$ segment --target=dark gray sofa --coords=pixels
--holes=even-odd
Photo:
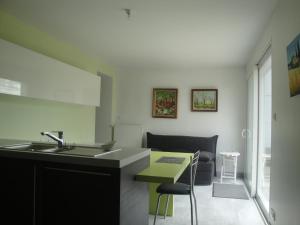
[[[182,152],[187,152],[194,153],[198,150],[200,150],[200,156],[197,171],[195,182],[196,185],[209,185],[213,182],[213,177],[216,176],[216,150],[218,135],[210,137],[181,136],[171,135],[157,135],[147,132],[147,147],[154,151]],[[180,178],[179,181],[180,182],[189,184],[189,169],[187,169]]]

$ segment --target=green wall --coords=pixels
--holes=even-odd
[[[67,142],[75,142],[88,143],[94,141],[95,129],[95,107],[91,107],[47,101],[33,99],[21,97],[11,96],[0,94],[0,138],[26,139],[29,140],[44,140],[39,133],[43,130],[64,130],[65,136]],[[64,62],[95,74],[100,71],[108,75],[114,76],[114,70],[106,65],[101,63],[95,58],[87,56],[78,49],[67,43],[62,42],[39,30],[34,27],[24,23],[13,16],[0,9],[0,38],[14,43]]]

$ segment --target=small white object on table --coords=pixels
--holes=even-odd
[[[237,159],[240,154],[239,152],[220,152],[221,158],[222,156],[221,167],[221,183],[223,182],[223,178],[233,178],[234,180],[234,182],[236,182],[237,170]],[[233,161],[234,167],[234,171],[230,173],[225,171],[225,160],[229,160]]]

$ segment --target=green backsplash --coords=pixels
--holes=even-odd
[[[26,139],[33,140],[41,140],[40,130],[64,130],[65,136],[67,142],[75,142],[88,143],[94,141],[95,129],[95,107],[91,107],[32,99],[23,97],[11,96],[0,94],[0,138]],[[0,9],[0,38],[4,39],[69,64],[90,72],[96,74],[97,70],[110,75],[114,75],[114,71],[109,66],[99,63],[97,59],[89,57],[76,48],[67,43],[62,42],[37,29],[34,27],[24,23],[13,16]]]
[[[30,140],[47,140],[47,138],[41,136],[39,132],[43,131],[64,130],[64,136],[67,142],[72,142],[89,143],[94,141],[95,111],[93,107],[83,106],[72,104],[68,104],[49,101],[38,100],[24,97],[15,96],[0,94],[0,138],[8,138]]]

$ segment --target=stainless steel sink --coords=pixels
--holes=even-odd
[[[102,146],[96,146],[74,145],[67,145],[60,148],[55,144],[39,143],[26,143],[24,144],[17,144],[13,145],[1,146],[0,149],[7,150],[17,151],[21,151],[43,153],[58,153],[64,155],[74,156],[89,157],[97,157],[112,153],[121,150],[120,148],[113,149],[109,149],[109,151],[104,145],[103,149]]]
[[[67,151],[62,151],[61,154],[74,156],[89,157],[99,157],[108,154],[118,151],[122,150],[121,148],[111,149],[112,150],[107,150],[97,147],[86,147],[82,146],[84,147],[76,147]]]
[[[15,145],[7,146],[2,147],[2,149],[12,150],[21,151],[41,152],[46,152],[44,153],[50,152],[48,153],[54,152],[58,152],[72,149],[72,146],[67,146],[62,148],[58,148],[56,145],[52,144],[34,143],[30,143],[32,144],[19,144]]]

